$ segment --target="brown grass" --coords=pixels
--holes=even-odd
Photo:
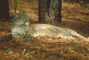
[[[88,41],[76,40],[73,41],[69,40],[59,39],[51,37],[47,37],[43,36],[45,37],[38,37],[30,39],[31,40],[27,42],[23,42],[23,39],[14,39],[14,38],[10,41],[7,42],[7,41],[0,42],[0,60],[89,60],[89,43]],[[66,1],[63,5],[62,10],[62,22],[58,24],[60,25],[58,26],[62,26],[71,28],[75,30],[86,37],[89,37],[89,20],[88,22],[89,16],[88,18],[89,11],[88,7],[82,6],[77,3],[66,3]],[[18,6],[17,12],[21,12],[25,11],[29,18],[29,19],[33,21],[32,24],[34,21],[38,21],[38,8],[37,4],[38,4],[37,2],[31,3],[24,1],[24,4],[23,1],[21,1]],[[0,40],[3,40],[4,39],[6,35],[8,35],[9,32],[11,28],[12,24],[12,22],[8,21],[9,22],[1,21],[0,22]],[[12,8],[10,11],[11,16],[12,14],[13,16],[14,11]]]

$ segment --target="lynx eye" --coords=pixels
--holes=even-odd
[[[22,18],[22,21],[25,22],[25,19]]]

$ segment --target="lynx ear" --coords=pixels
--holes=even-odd
[[[24,10],[22,13],[26,14],[25,13]]]
[[[24,10],[23,13],[25,13]]]

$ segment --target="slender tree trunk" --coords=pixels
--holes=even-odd
[[[38,0],[39,4],[39,22],[44,23],[54,24],[62,22],[61,21],[61,10],[62,0]]]
[[[8,0],[0,0],[0,18],[3,18],[8,19],[9,17],[9,7]]]

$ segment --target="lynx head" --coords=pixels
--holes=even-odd
[[[14,16],[13,21],[13,25],[29,25],[30,22],[26,14],[24,13],[16,13]]]

